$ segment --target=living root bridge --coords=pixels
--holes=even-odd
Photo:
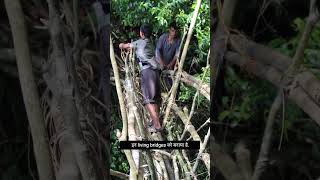
[[[200,141],[200,150],[194,162],[196,162],[193,166],[185,150],[175,150],[170,153],[170,151],[153,151],[145,150],[143,154],[141,151],[133,150],[125,152],[131,169],[137,169],[134,171],[130,171],[130,178],[134,179],[138,178],[142,175],[150,176],[151,179],[155,178],[162,179],[179,179],[184,178],[188,179],[197,177],[196,172],[200,160],[203,162],[209,173],[210,166],[209,163],[210,161],[209,154],[205,152],[208,141],[209,135],[205,138],[200,136],[197,129],[193,125],[189,118],[190,115],[175,103],[172,103],[172,111],[180,118],[185,129],[190,135],[193,140]],[[120,103],[122,100],[121,110],[124,114],[123,117],[128,117],[128,121],[123,119],[123,126],[122,133],[118,136],[119,140],[127,139],[124,134],[129,137],[129,140],[167,140],[180,140],[171,135],[176,131],[173,126],[169,125],[165,127],[165,130],[171,134],[170,137],[164,137],[159,133],[151,135],[150,133],[145,132],[145,127],[148,121],[149,117],[141,103],[142,101],[142,96],[140,95],[139,78],[137,77],[135,61],[132,57],[132,54],[122,54],[122,59],[124,63],[115,61],[113,46],[111,46],[111,59],[113,64],[115,81],[117,86],[118,94],[123,94],[122,96],[118,96]],[[180,83],[185,83],[185,84],[196,88],[200,95],[204,96],[208,101],[210,89],[207,84],[184,72],[183,71]],[[118,68],[118,64],[124,64],[124,68]],[[167,95],[163,94],[163,99],[168,99]],[[203,128],[208,125],[207,120],[202,127]],[[172,70],[165,72],[174,75]],[[138,159],[142,156],[144,160],[140,161]],[[120,77],[124,77],[126,78],[121,80]],[[123,72],[122,76],[118,75]],[[156,142],[154,146],[158,146]],[[149,172],[146,174],[142,173],[144,172]],[[147,166],[144,165],[145,162]]]

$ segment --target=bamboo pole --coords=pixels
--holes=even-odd
[[[110,39],[110,57],[114,75],[115,79],[116,89],[118,96],[119,103],[120,107],[121,115],[123,123],[123,126],[120,140],[125,140],[127,139],[128,131],[128,123],[127,114],[124,101],[124,97],[121,86],[120,79],[119,71],[117,63],[115,57],[113,45],[111,36]]]
[[[197,156],[196,161],[192,169],[192,173],[190,174],[194,175],[195,172],[199,163],[200,158],[201,160],[202,154],[204,151],[206,147],[206,146],[208,143],[210,135],[210,127],[209,129],[206,136],[205,135],[204,141],[201,147],[200,148],[199,152]]]
[[[124,141],[127,140],[128,130],[128,123],[127,114],[124,101],[123,93],[121,88],[120,77],[118,68],[117,63],[115,59],[114,50],[111,36],[110,39],[110,57],[113,70],[115,78],[116,90],[118,95],[118,99],[119,101],[121,114],[123,123],[123,127],[121,135],[119,138],[120,141]],[[137,173],[138,171],[134,161],[131,153],[130,150],[124,150],[124,152],[126,156],[131,169],[134,172],[132,173]]]

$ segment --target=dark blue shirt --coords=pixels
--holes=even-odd
[[[166,33],[162,35],[161,35],[157,43],[156,48],[156,59],[159,63],[160,62],[160,58],[161,56],[164,62],[166,66],[167,65],[172,61],[175,56],[178,57],[179,55],[179,51],[181,40],[180,38],[175,38],[171,44],[169,41],[169,35],[170,34]]]

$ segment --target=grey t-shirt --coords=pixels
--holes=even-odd
[[[161,35],[157,43],[156,50],[156,58],[159,63],[160,60],[160,58],[161,56],[163,60],[166,65],[167,65],[172,61],[175,56],[178,57],[179,55],[179,49],[181,41],[181,39],[179,38],[175,38],[173,42],[170,44],[168,39],[169,35],[170,34],[166,33],[162,35]]]
[[[130,47],[135,49],[136,53],[137,56],[139,60],[139,64],[141,68],[141,70],[152,67],[154,69],[159,69],[159,65],[155,60],[154,51],[155,53],[155,48],[151,40],[147,38],[142,39],[142,38],[140,39],[135,41],[131,43],[130,42]]]

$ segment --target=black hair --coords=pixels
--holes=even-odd
[[[150,25],[146,24],[145,24],[140,27],[140,31],[143,32],[145,37],[148,38],[150,37],[152,33],[152,29]]]
[[[178,28],[176,22],[173,22],[169,24],[169,28],[174,28],[172,29],[178,30]]]

